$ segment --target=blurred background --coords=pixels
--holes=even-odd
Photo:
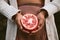
[[[7,18],[0,13],[0,40],[5,40],[6,31],[7,25]],[[59,37],[60,39],[60,12],[56,12],[58,13],[54,14],[55,18],[55,22],[57,27]]]
[[[5,40],[6,30],[7,26],[6,22],[7,24],[7,18],[0,13],[0,40]]]

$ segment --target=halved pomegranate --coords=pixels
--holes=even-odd
[[[35,29],[36,27],[37,29],[38,21],[37,17],[33,14],[31,14],[27,13],[26,15],[25,13],[21,20],[21,22],[24,28],[31,31]]]

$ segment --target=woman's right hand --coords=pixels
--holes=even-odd
[[[18,28],[21,29],[22,29],[21,19],[23,15],[22,16],[22,12],[17,12],[19,13],[15,14],[12,18],[17,25]]]

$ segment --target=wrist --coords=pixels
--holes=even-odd
[[[40,9],[39,13],[42,13],[46,19],[48,16],[48,12],[44,9]]]
[[[13,14],[12,19],[15,20],[16,16],[21,12],[19,11],[14,15]]]

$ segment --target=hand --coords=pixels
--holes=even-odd
[[[44,26],[45,19],[48,17],[48,13],[45,9],[41,9],[38,15],[37,16],[39,21],[39,25],[40,27]]]
[[[38,24],[40,27],[44,26],[45,18],[45,14],[44,13],[46,12],[43,11],[41,12],[37,15],[38,20]]]
[[[12,18],[17,25],[17,26],[19,30],[29,34],[30,32],[24,29],[22,25],[21,20],[23,16],[24,15],[20,14],[24,12],[18,12],[17,14],[12,17]]]
[[[38,22],[38,30],[37,28],[34,32],[33,30],[32,33],[36,33],[37,32],[41,29],[43,28],[45,20],[45,13],[46,12],[42,11],[41,12],[37,14]]]
[[[20,21],[23,15],[22,16],[21,12],[19,12],[12,17],[12,18],[17,25],[18,28],[21,29],[22,29],[22,26]]]
[[[37,30],[32,32],[33,33],[35,33],[42,29],[44,26],[45,20],[45,16],[46,12],[45,11],[41,11],[41,12],[37,14],[38,22],[38,29]]]

